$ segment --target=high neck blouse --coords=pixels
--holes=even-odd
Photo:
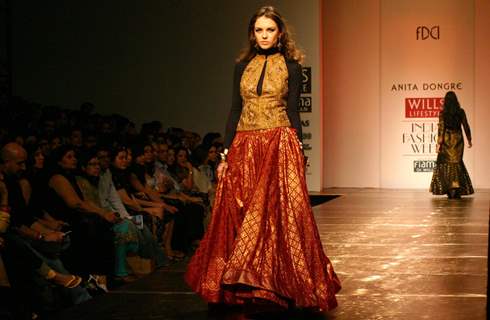
[[[233,90],[232,105],[227,123],[225,137],[225,147],[229,147],[237,131],[259,130],[280,127],[293,127],[296,131],[299,141],[302,135],[300,118],[297,110],[298,106],[302,79],[301,66],[295,61],[286,61],[283,55],[275,49],[259,51],[250,61],[243,61],[236,64],[235,69]]]

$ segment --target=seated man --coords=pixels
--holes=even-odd
[[[79,303],[91,298],[84,288],[79,287],[82,278],[70,274],[63,266],[61,262],[55,254],[49,257],[34,248],[61,248],[61,243],[65,241],[63,232],[51,231],[44,234],[31,228],[34,218],[28,211],[27,207],[18,178],[25,168],[26,152],[21,146],[15,143],[9,143],[0,150],[0,170],[2,190],[0,209],[5,217],[7,213],[11,224],[3,235],[5,242],[2,254],[8,276],[15,294],[25,297],[30,294],[31,298],[29,305],[34,306],[40,309],[53,308],[50,299],[51,294],[46,295],[48,283],[45,281],[51,281],[61,285],[64,289],[60,290],[59,294],[69,297],[72,303]]]

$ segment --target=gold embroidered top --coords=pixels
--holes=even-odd
[[[288,86],[288,69],[284,57],[279,53],[267,56],[265,55],[257,55],[249,62],[243,73],[240,84],[240,92],[243,102],[243,106],[240,118],[237,127],[236,131],[245,131],[265,129],[280,127],[290,127],[291,124],[286,111],[287,106]],[[257,87],[266,59],[267,61],[263,80],[261,96],[257,92]]]

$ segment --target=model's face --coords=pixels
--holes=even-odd
[[[258,45],[261,49],[266,50],[276,46],[278,39],[280,35],[279,29],[275,21],[269,18],[262,16],[257,19],[255,23],[254,32],[255,38]]]

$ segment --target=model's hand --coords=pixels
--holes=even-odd
[[[216,170],[217,172],[217,177],[219,181],[224,175],[228,167],[228,166],[227,162],[223,161],[221,162],[220,162]]]

